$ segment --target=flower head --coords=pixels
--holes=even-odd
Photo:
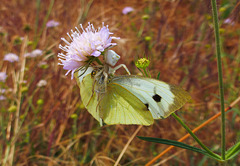
[[[4,94],[6,91],[6,89],[0,89],[0,94]]]
[[[96,30],[93,25],[89,23],[88,27],[84,30],[82,26],[82,24],[80,24],[82,30],[82,34],[76,26],[76,31],[71,30],[72,34],[67,33],[71,41],[72,42],[69,42],[64,38],[61,39],[67,44],[65,46],[59,45],[59,48],[66,52],[66,54],[60,53],[58,55],[60,61],[61,61],[60,65],[63,65],[63,69],[67,70],[69,71],[65,74],[67,75],[70,71],[71,73],[71,77],[73,80],[74,71],[80,67],[85,65],[89,57],[99,57],[103,51],[107,48],[111,46],[116,45],[116,43],[112,43],[112,39],[118,39],[120,38],[109,36],[114,33],[109,32],[108,26],[104,26],[104,22],[101,29],[100,27]]]
[[[26,57],[29,57],[34,58],[42,55],[43,53],[43,51],[39,49],[37,49],[33,50],[31,53],[27,53],[23,55]]]
[[[17,106],[15,105],[11,105],[8,109],[9,112],[15,112],[17,110]]]
[[[31,57],[31,53],[26,53],[25,52],[24,57]]]
[[[1,95],[0,96],[0,101],[3,100],[7,99],[6,98],[5,96]]]
[[[144,69],[148,67],[150,63],[150,61],[149,60],[145,58],[142,58],[138,60],[135,64],[137,68]]]
[[[226,24],[234,25],[236,23],[230,18],[226,18],[228,19],[225,19],[223,23]]]
[[[47,81],[45,80],[40,80],[37,84],[38,87],[42,87],[47,85]]]
[[[58,22],[54,20],[51,20],[47,22],[46,25],[48,28],[55,27],[59,25],[59,22]]]
[[[4,72],[0,72],[0,82],[5,82],[6,78],[7,78],[7,74]]]
[[[5,55],[3,60],[6,61],[8,61],[12,63],[16,61],[19,61],[19,57],[15,54],[13,53],[9,53]]]
[[[134,9],[133,8],[128,6],[129,7],[125,7],[122,11],[123,14],[125,15],[133,11]]]

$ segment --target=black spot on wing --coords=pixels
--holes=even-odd
[[[147,107],[147,111],[149,111],[149,104],[147,103],[144,105]]]
[[[160,102],[161,100],[161,96],[160,96],[157,94],[156,94],[153,96],[152,97],[156,102]]]

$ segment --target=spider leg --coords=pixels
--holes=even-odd
[[[95,74],[93,81],[94,79],[93,84],[92,88],[93,86],[92,90],[92,95],[94,92],[95,91],[98,90],[98,86],[96,90],[95,89],[95,85],[97,81],[97,85],[99,83],[99,79],[98,79],[100,75],[101,77],[102,71],[100,71],[96,73],[96,76]]]
[[[97,90],[95,90],[95,87],[97,80],[98,82],[97,77],[99,77],[100,74],[101,76],[102,71],[98,72],[97,71],[96,75],[94,75],[92,86],[92,93],[89,101],[87,105],[86,105],[87,107],[94,94],[94,92],[97,92]]]
[[[104,93],[108,92],[107,91],[107,87],[108,75],[106,72],[103,72],[104,78]]]
[[[121,64],[113,68],[111,68],[109,69],[109,73],[114,74],[116,71],[117,70],[122,67],[124,68],[129,75],[131,75],[127,67],[125,66],[127,65]]]

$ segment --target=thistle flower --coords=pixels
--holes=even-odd
[[[7,78],[7,74],[4,72],[0,72],[0,82],[5,82],[6,78]]]
[[[59,22],[58,22],[54,20],[51,20],[46,23],[46,27],[51,28],[51,27],[55,27],[59,25]]]
[[[125,15],[133,11],[134,9],[133,8],[128,6],[129,7],[125,7],[122,11],[123,14]]]
[[[65,46],[59,45],[59,48],[66,52],[66,54],[60,53],[58,55],[60,61],[59,65],[63,65],[63,69],[68,70],[66,74],[67,75],[70,71],[71,73],[71,79],[73,79],[74,71],[80,67],[85,65],[87,60],[91,57],[99,57],[103,51],[107,48],[111,46],[116,45],[116,43],[111,43],[113,38],[114,39],[118,39],[120,38],[109,36],[113,34],[114,33],[109,32],[108,26],[104,26],[104,23],[102,23],[102,28],[100,28],[100,27],[96,30],[93,25],[89,23],[88,27],[84,30],[82,24],[80,24],[80,26],[83,32],[81,33],[77,27],[76,26],[76,31],[71,30],[71,36],[68,32],[67,34],[72,42],[68,42],[65,38],[61,38],[66,44]]]
[[[16,61],[19,61],[19,57],[15,54],[13,53],[9,53],[5,55],[3,60],[6,61],[8,61],[12,63]]]

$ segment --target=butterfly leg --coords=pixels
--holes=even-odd
[[[129,75],[131,75],[127,67],[125,66],[127,65],[121,64],[119,65],[114,68],[110,68],[110,73],[114,74],[116,71],[117,70],[122,67],[124,68]]]

